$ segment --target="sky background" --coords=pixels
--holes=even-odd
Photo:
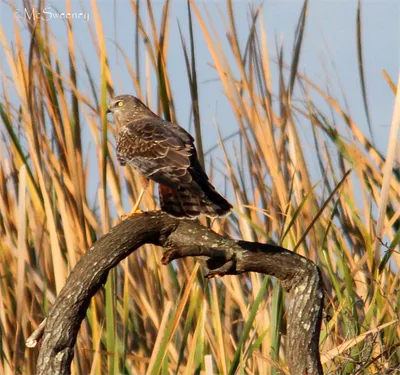
[[[298,71],[305,74],[318,85],[323,88],[329,87],[330,93],[343,105],[346,101],[354,122],[369,136],[359,77],[356,41],[356,22],[357,0],[311,0]],[[366,85],[374,138],[379,150],[385,155],[389,135],[394,99],[392,92],[382,75],[384,68],[396,85],[399,68],[400,4],[395,0],[364,1],[362,10],[364,67],[366,79]],[[193,16],[203,138],[205,151],[216,144],[217,137],[216,124],[224,136],[234,133],[238,127],[215,70],[211,66],[213,62],[195,16]],[[134,61],[135,20],[129,0],[110,1],[96,1],[101,14],[110,66],[117,94],[130,93],[135,94],[134,88],[117,45],[124,49],[130,60]],[[177,41],[169,45],[168,69],[175,98],[175,107],[179,125],[191,130],[190,112],[191,102],[184,58],[180,41],[178,22],[186,36],[188,28],[186,0],[172,0],[170,11],[170,40]],[[267,31],[273,80],[274,94],[278,94],[278,77],[276,43],[283,45],[285,61],[290,64],[296,27],[303,4],[301,0],[285,1],[272,1],[264,0],[262,10],[262,17]],[[85,12],[90,19],[73,19],[73,29],[79,49],[100,84],[100,65],[92,43],[89,29],[95,27],[90,1],[71,1],[72,12]],[[229,50],[223,19],[227,16],[225,1],[220,0],[196,1],[204,15],[207,11],[217,32],[224,41],[223,49]],[[243,48],[248,37],[249,23],[249,8],[261,2],[237,0],[233,4],[240,44]],[[0,4],[0,18],[1,26],[9,41],[13,41],[14,18],[24,16],[24,7],[21,2],[16,2],[14,11],[6,1]],[[309,122],[300,119],[297,125],[301,130],[302,142],[309,165],[317,167],[313,140]],[[52,16],[48,21],[54,34],[58,51],[67,46],[65,21]],[[67,11],[64,1],[47,1],[48,11],[56,13]],[[90,88],[83,70],[82,58],[77,60],[82,72],[79,82],[80,90],[90,95]],[[152,1],[158,30],[164,1]],[[84,140],[88,145],[87,150],[95,156],[95,152],[88,129],[83,128]],[[315,103],[329,114],[328,108],[322,99],[312,93]],[[4,57],[4,51],[0,51],[1,70],[7,73],[7,63]],[[157,78],[151,76],[153,95],[157,94]],[[23,35],[27,57],[29,48],[28,32]],[[212,156],[217,159],[222,157],[221,150],[215,150]],[[143,82],[146,73],[142,67]],[[68,66],[67,53],[64,66]],[[145,3],[141,8],[145,15]]]

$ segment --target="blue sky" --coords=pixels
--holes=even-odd
[[[346,100],[352,116],[358,126],[368,135],[368,130],[360,86],[356,45],[356,18],[357,0],[332,1],[311,0],[299,70],[322,87],[329,87],[333,95],[343,104]],[[367,80],[367,92],[374,137],[380,151],[385,154],[389,133],[394,100],[393,94],[383,78],[382,68],[396,81],[399,70],[400,7],[395,0],[363,1],[362,19],[363,27],[364,67]],[[199,82],[200,105],[204,145],[206,150],[217,142],[215,123],[224,135],[232,134],[238,127],[215,71],[210,65],[212,60],[199,27],[194,16],[196,53]],[[96,1],[101,13],[116,94],[134,93],[133,85],[124,66],[123,59],[116,47],[116,43],[124,49],[130,59],[134,62],[134,19],[129,0],[116,1]],[[190,98],[185,66],[178,29],[178,22],[185,33],[188,27],[186,1],[171,0],[171,13],[170,31],[172,39],[177,42],[169,45],[169,63],[167,67],[170,74],[175,101],[178,123],[190,130]],[[286,61],[290,63],[294,35],[303,1],[266,1],[263,5],[262,15],[269,39],[270,62],[275,74],[273,85],[278,88],[275,41],[283,44]],[[99,80],[100,69],[98,60],[93,48],[88,26],[95,27],[90,1],[71,1],[72,12],[87,12],[89,19],[73,19],[73,27],[79,47],[86,58],[90,68]],[[218,33],[225,41],[224,48],[228,49],[222,17],[227,16],[225,2],[221,0],[197,1],[198,7],[209,12]],[[240,42],[243,47],[248,35],[249,21],[248,11],[250,1],[234,1],[234,9]],[[13,13],[9,5],[3,2],[0,6],[0,21],[8,40],[13,41]],[[313,163],[314,145],[308,123],[302,120],[296,125],[302,130],[303,144],[309,163]],[[65,21],[53,17],[48,20],[55,35],[58,48],[66,45]],[[48,1],[48,12],[65,12],[64,1]],[[160,20],[164,1],[152,1],[154,11]],[[80,88],[83,92],[91,93],[87,81],[83,77]],[[7,71],[4,55],[0,50],[0,67]],[[20,12],[19,17],[25,11],[21,2],[15,2],[15,8]],[[329,108],[316,96],[312,97],[321,108]],[[153,94],[156,94],[156,78],[152,77]],[[28,53],[29,40],[25,32],[26,56]],[[221,153],[216,151],[213,156],[221,158]],[[145,13],[145,3],[141,9]],[[261,3],[253,1],[252,5]],[[66,67],[68,61],[65,55]]]

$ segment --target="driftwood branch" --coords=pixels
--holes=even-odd
[[[45,323],[33,333],[28,342],[31,346],[43,336],[37,364],[37,375],[70,374],[70,368],[78,331],[92,297],[106,281],[109,270],[142,245],[148,243],[168,248],[161,261],[166,264],[175,259],[191,256],[206,258],[206,263],[209,270],[209,277],[248,272],[258,272],[277,277],[285,290],[289,292],[289,303],[287,311],[287,326],[286,349],[288,365],[291,375],[322,374],[319,352],[319,338],[322,315],[323,298],[321,277],[317,266],[306,258],[278,246],[234,240],[227,237],[223,237],[193,221],[176,220],[160,212],[147,212],[123,221],[102,237],[92,246],[76,265],[50,311]]]

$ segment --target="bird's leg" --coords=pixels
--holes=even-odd
[[[149,184],[149,180],[147,178],[140,176],[141,177],[142,187],[138,197],[130,213],[121,215],[122,220],[123,219],[134,216],[135,214],[139,214],[143,212],[143,211],[139,209],[139,206],[144,194],[146,191]]]

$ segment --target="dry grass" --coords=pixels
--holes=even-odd
[[[388,373],[400,365],[398,312],[400,220],[400,175],[393,167],[400,114],[397,95],[387,160],[369,141],[337,99],[297,71],[304,26],[307,21],[307,1],[299,19],[292,62],[278,61],[281,83],[279,92],[273,94],[267,35],[263,21],[255,10],[246,51],[239,47],[231,1],[226,2],[225,35],[218,34],[198,2],[190,1],[189,24],[198,23],[211,55],[213,64],[240,130],[234,141],[220,142],[225,156],[225,173],[237,212],[227,221],[214,223],[214,229],[248,240],[275,241],[316,261],[323,271],[326,287],[326,312],[331,317],[324,322],[321,337],[321,348],[326,373]],[[108,124],[105,111],[107,99],[113,92],[113,83],[109,67],[102,22],[96,1],[90,1],[95,20],[89,24],[101,68],[100,88],[94,85],[92,94],[78,90],[79,76],[95,82],[95,73],[77,64],[79,38],[68,25],[68,62],[62,59],[49,23],[14,23],[15,40],[11,47],[0,25],[0,43],[7,58],[1,71],[0,129],[0,374],[33,374],[36,351],[25,348],[24,341],[45,315],[83,251],[115,224],[122,213],[125,186],[132,202],[138,191],[138,178],[130,169],[117,167],[113,148],[114,126]],[[285,373],[284,345],[285,295],[274,279],[255,274],[204,282],[202,269],[190,260],[165,267],[160,265],[160,250],[146,245],[112,272],[103,291],[93,299],[78,338],[73,369],[74,374],[199,374],[235,374],[268,374]],[[137,3],[132,2],[132,22],[136,24],[136,40],[146,41],[145,60],[147,65],[143,67],[124,58],[136,91],[143,100],[151,97],[150,83],[136,73],[144,70],[158,76],[159,102],[150,104],[167,118],[176,119],[173,103],[189,91],[174,95],[168,74],[169,2],[165,2],[161,25],[156,23],[150,1],[142,2],[148,21],[141,18]],[[198,145],[201,151],[200,122],[194,38],[182,37],[193,104],[193,116]],[[299,117],[310,121],[315,139],[314,154],[324,178],[318,181],[306,163],[296,122]],[[315,95],[320,96],[348,128],[351,137],[340,134],[337,127],[313,102]],[[83,124],[89,127],[93,156],[86,159],[81,135]],[[23,48],[22,27],[28,27],[31,40],[29,51]],[[157,206],[150,193],[145,197],[144,206],[149,210]],[[90,185],[93,172],[101,178],[96,192]],[[230,51],[220,47],[227,34]],[[386,73],[385,78],[394,90],[396,86]],[[295,86],[298,90],[296,100],[291,100]],[[273,95],[279,98],[279,106],[272,102]]]

